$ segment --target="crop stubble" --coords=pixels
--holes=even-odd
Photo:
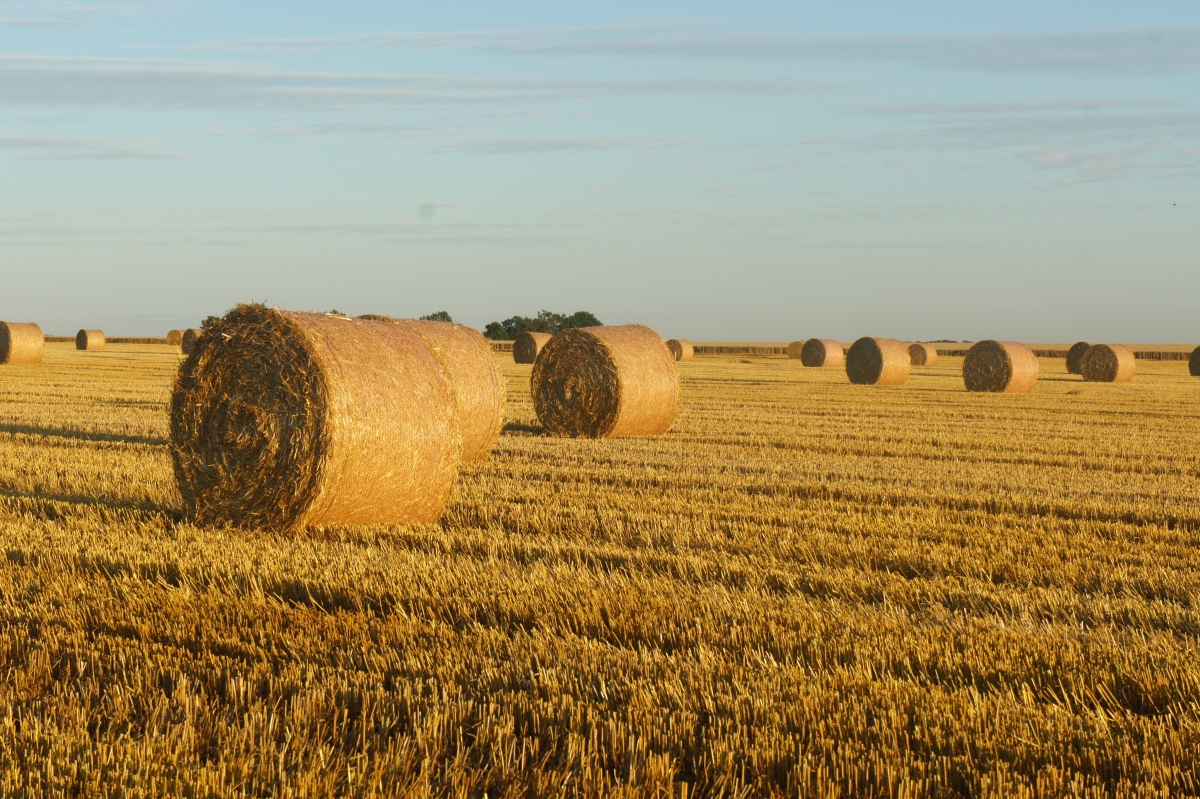
[[[1200,434],[1194,425],[1195,382],[1179,364],[1142,363],[1132,384],[1085,384],[1048,359],[1035,395],[971,395],[961,389],[961,358],[947,358],[891,391],[855,391],[838,371],[806,370],[795,360],[703,357],[682,366],[683,407],[666,437],[602,441],[540,437],[528,394],[529,369],[498,356],[508,382],[509,424],[488,461],[465,466],[442,524],[407,528],[349,528],[297,540],[252,532],[198,528],[182,520],[166,445],[168,389],[180,356],[166,348],[123,346],[88,355],[51,343],[43,366],[0,369],[0,668],[0,795],[124,789],[127,795],[345,794],[662,795],[735,793],[825,795],[954,794],[1081,793],[1091,784],[1129,795],[1200,790],[1200,667],[1195,663],[1200,595]]]

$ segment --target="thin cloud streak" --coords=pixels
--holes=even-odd
[[[20,158],[34,160],[93,160],[97,161],[181,159],[191,157],[186,154],[155,149],[138,140],[47,136],[0,136],[0,150],[15,151]]]
[[[995,72],[1054,72],[1088,76],[1187,74],[1200,72],[1200,28],[1178,28],[980,35],[890,36],[701,35],[667,27],[666,34],[634,27],[519,31],[400,32],[291,39],[256,39],[223,43],[225,48],[249,52],[378,49],[442,49],[496,54],[711,60],[782,61],[853,64],[897,64],[920,69]]]

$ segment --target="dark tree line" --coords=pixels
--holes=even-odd
[[[560,314],[542,310],[535,317],[513,316],[501,322],[492,322],[487,324],[483,333],[485,337],[494,340],[513,340],[520,334],[526,332],[537,332],[555,334],[564,330],[582,327],[598,326],[603,323],[592,313],[585,311],[578,311],[569,315]]]

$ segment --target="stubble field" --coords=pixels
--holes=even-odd
[[[167,398],[179,357],[170,347],[126,345],[91,354],[48,343],[44,366],[0,368],[0,796],[427,796],[828,796],[1175,795],[1200,793],[1200,383],[1183,364],[1142,362],[1131,385],[1084,384],[1057,360],[1042,360],[1039,388],[1030,396],[970,395],[961,389],[961,359],[946,358],[893,389],[850,386],[841,370],[812,370],[782,358],[701,357],[681,365],[684,401],[672,432],[656,439],[574,441],[540,436],[528,394],[529,368],[498,354],[509,387],[509,423],[487,462],[465,466],[442,524],[409,528],[347,528],[295,540],[257,531],[196,528],[182,517],[167,446]]]

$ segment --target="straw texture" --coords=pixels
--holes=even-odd
[[[169,330],[166,339],[167,345],[182,346],[183,334],[184,336],[184,330],[180,329]]]
[[[397,324],[413,331],[431,351],[451,389],[463,445],[462,456],[464,460],[473,461],[486,459],[504,424],[505,386],[497,361],[487,340],[476,330],[462,324],[421,320],[392,320]]]
[[[535,363],[538,355],[551,338],[551,334],[541,333],[523,332],[516,337],[513,343],[513,352],[514,362],[520,364],[531,364]]]
[[[181,349],[185,355],[190,355],[195,349],[197,342],[203,331],[202,329],[189,328],[183,332],[181,340]]]
[[[429,348],[410,327],[384,322],[357,321],[335,316],[280,311],[253,304],[235,308],[197,340],[194,351],[181,365],[171,399],[171,441],[175,472],[187,511],[200,524],[224,524],[290,531],[325,525],[417,523],[435,521],[448,503],[462,449],[451,390]]]
[[[679,376],[671,353],[657,333],[641,325],[626,325],[570,329],[558,334],[545,346],[534,367],[532,375],[532,392],[535,411],[545,430],[554,435],[602,438],[661,434],[670,428],[677,414],[680,398]]]
[[[936,349],[933,345],[924,343],[914,343],[908,346],[908,349],[912,366],[932,366],[936,364],[938,358],[938,354]]]
[[[846,371],[851,382],[855,384],[888,386],[901,385],[907,380],[911,370],[911,360],[907,348],[902,342],[893,339],[864,337],[854,342],[846,358]]]
[[[1085,341],[1081,341],[1074,344],[1068,351],[1066,357],[1066,364],[1068,373],[1073,374],[1082,374],[1081,369],[1081,363],[1084,356],[1091,345]]]
[[[41,329],[36,323],[18,323],[0,322],[0,364],[16,365],[25,364],[40,364],[43,358],[44,348],[44,337]]]
[[[1026,345],[1015,342],[984,340],[971,347],[964,359],[963,366],[963,378],[967,390],[974,392],[1015,393],[1030,393],[1037,383],[1039,365],[1036,357]]]
[[[845,353],[840,343],[833,340],[814,339],[807,340],[803,345],[800,357],[803,365],[809,367],[840,368],[845,364]]]
[[[694,356],[694,349],[690,341],[684,340],[671,339],[666,342],[669,349],[675,361],[691,361]]]
[[[794,341],[788,344],[787,349],[787,357],[790,359],[802,359],[803,348],[807,341],[800,340],[802,341]]]
[[[1189,356],[1189,371],[1192,376],[1200,376],[1200,347],[1195,348]]]
[[[1099,344],[1089,347],[1080,364],[1081,373],[1085,381],[1094,382],[1128,382],[1132,378],[1135,368],[1135,355],[1129,348],[1118,344]]]
[[[105,343],[105,337],[103,332],[99,330],[93,330],[81,329],[76,336],[76,349],[80,351],[99,351],[103,350]]]

